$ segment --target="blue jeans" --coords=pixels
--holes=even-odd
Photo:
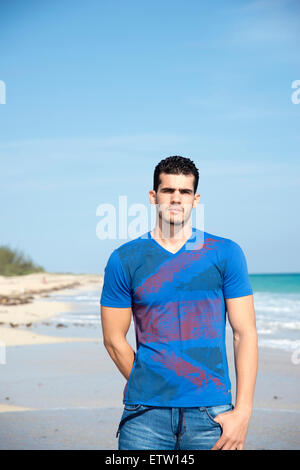
[[[162,407],[155,407],[137,404],[135,405],[125,405],[118,430],[119,434],[118,447],[119,450],[210,450],[220,437],[222,432],[222,428],[214,419],[217,415],[231,410],[235,407],[231,404],[203,407],[186,407],[182,408]]]

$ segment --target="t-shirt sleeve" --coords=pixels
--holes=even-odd
[[[235,298],[249,295],[253,294],[253,292],[249,277],[246,258],[242,249],[237,243],[231,240],[227,253],[227,256],[225,266],[223,282],[223,293],[225,299],[230,298]]]
[[[100,304],[104,306],[110,307],[123,308],[127,308],[132,306],[131,292],[131,286],[129,281],[126,276],[117,250],[114,250],[111,254],[106,265],[104,272],[104,279],[101,297],[100,300]]]

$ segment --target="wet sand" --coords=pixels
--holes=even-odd
[[[99,290],[100,294],[103,283],[103,275],[85,275],[42,273],[36,273],[31,275],[7,277],[0,276],[0,341],[4,342],[6,346],[52,343],[65,341],[62,336],[43,336],[37,332],[32,334],[32,326],[47,320],[47,319],[64,312],[69,312],[73,309],[74,305],[68,302],[46,302],[50,295],[58,290],[60,294],[70,294],[85,290]],[[65,342],[76,341],[82,340],[77,337],[73,338],[69,335]]]
[[[6,325],[1,327],[0,332],[5,328],[15,336],[6,346],[6,364],[0,364],[1,375],[0,396],[0,449],[96,449],[117,450],[117,441],[115,435],[122,412],[122,395],[125,381],[109,357],[103,345],[100,325],[87,326],[77,326],[71,325],[67,328],[58,328],[55,323],[45,322],[41,312],[38,320],[29,328],[22,324],[15,328]],[[300,449],[300,409],[299,405],[300,365],[292,364],[290,352],[259,348],[259,367],[253,413],[250,424],[245,449]],[[235,388],[231,333],[229,329],[227,343],[229,365],[233,392]],[[128,334],[129,343],[135,348],[133,323]],[[17,338],[17,333],[24,337],[25,333],[33,336],[26,344]],[[79,290],[71,289],[69,293],[77,294]],[[57,312],[56,307],[53,312],[54,317]]]
[[[85,328],[85,335],[91,342],[81,342],[12,346],[7,348],[6,364],[1,366],[0,411],[0,449],[102,449],[113,450],[117,449],[116,431],[122,412],[122,403],[121,398],[125,381],[108,356],[102,342],[101,332],[96,327]],[[300,449],[299,376],[299,366],[292,365],[289,353],[260,349],[260,370],[257,382],[254,409],[249,428],[245,449]],[[69,327],[67,332],[75,337],[82,334],[83,327]],[[133,332],[131,327],[129,334],[133,345]]]

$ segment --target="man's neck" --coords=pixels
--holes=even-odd
[[[173,230],[173,227],[168,227],[164,230],[157,224],[153,230],[152,229],[151,235],[154,239],[158,240],[163,244],[167,246],[171,246],[175,247],[185,242],[191,237],[192,233],[192,227],[189,225],[182,227],[178,230]]]

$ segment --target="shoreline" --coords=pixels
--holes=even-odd
[[[0,398],[0,414],[3,425],[0,433],[1,449],[117,449],[115,434],[122,412],[122,394],[126,381],[116,367],[105,349],[98,326],[69,324],[67,328],[58,328],[57,321],[45,321],[64,312],[73,312],[76,306],[75,301],[63,302],[52,299],[50,294],[55,291],[72,297],[83,291],[99,291],[100,296],[103,280],[103,275],[61,275],[47,274],[47,293],[43,292],[45,286],[41,276],[36,274],[29,279],[17,279],[10,289],[11,295],[16,295],[17,289],[37,290],[30,302],[16,305],[0,305],[0,360],[1,356],[1,344],[7,346],[5,362],[0,363],[2,379],[2,390]],[[296,449],[300,447],[299,402],[300,365],[292,362],[292,352],[259,346],[259,363],[253,407],[245,449]],[[232,388],[232,403],[235,403],[235,381],[232,333],[229,329],[225,344]],[[127,335],[128,342],[135,348],[134,324],[132,322]],[[10,294],[4,287],[0,277],[0,293]]]
[[[116,431],[123,411],[122,397],[125,381],[109,357],[102,342],[93,340],[89,342],[50,344],[32,344],[8,348],[6,366],[2,366],[2,392],[0,398],[0,415],[3,426],[0,435],[0,449],[117,449]],[[246,441],[245,450],[296,449],[300,448],[299,401],[298,397],[300,365],[292,365],[288,352],[262,348],[259,353],[260,361],[252,413]],[[231,403],[235,403],[235,387],[234,372],[231,366],[230,375],[232,381],[233,399]],[[72,326],[69,332],[75,337],[76,327]]]
[[[5,305],[9,305],[9,306],[28,303],[34,300],[34,295],[45,296],[50,292],[66,289],[87,289],[91,288],[96,284],[102,285],[104,276],[101,274],[97,275],[89,274],[73,274],[53,273],[44,272],[18,276],[0,276],[0,306]]]
[[[58,291],[62,294],[71,295],[75,295],[80,291],[95,290],[99,289],[99,296],[103,281],[103,275],[38,273],[28,275],[7,277],[0,276],[0,341],[6,346],[12,346],[79,341],[91,341],[87,338],[71,337],[62,338],[59,334],[50,336],[30,331],[31,326],[65,312],[71,312],[75,306],[70,302],[66,302],[56,301],[46,302],[52,292]]]

